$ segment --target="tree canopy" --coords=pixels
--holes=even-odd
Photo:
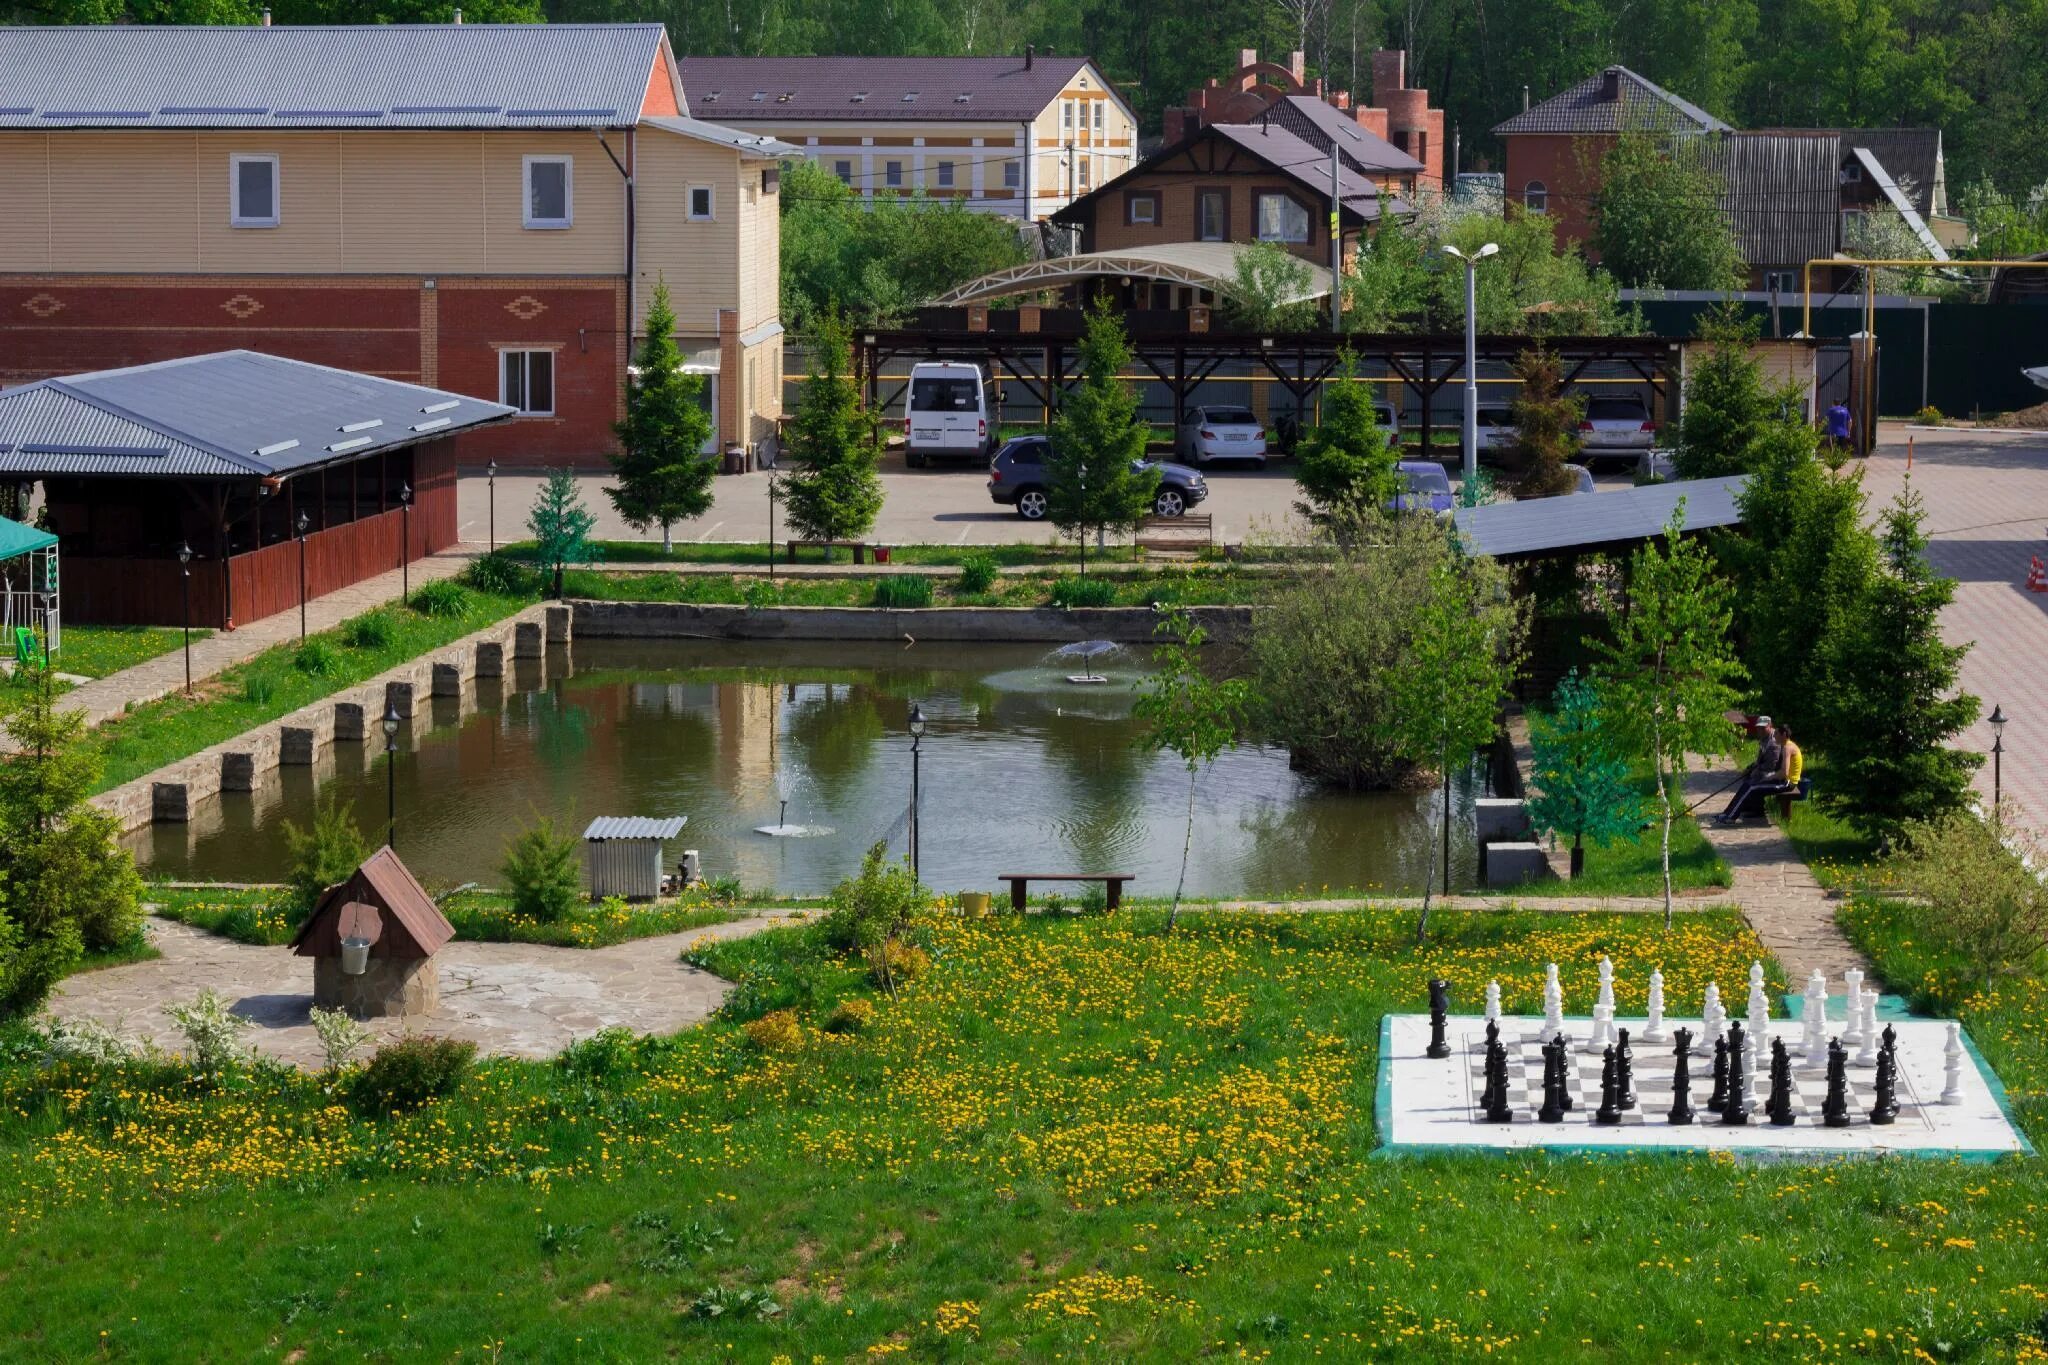
[[[844,320],[834,311],[821,315],[814,329],[810,371],[800,387],[796,411],[787,425],[785,450],[794,463],[794,472],[782,477],[776,495],[785,503],[790,526],[807,538],[826,540],[854,539],[866,534],[878,516],[884,497],[878,473],[880,446],[875,420],[852,373],[850,339]]]
[[[1738,285],[1746,266],[1722,206],[1723,178],[1704,162],[1696,139],[1674,139],[1650,130],[1625,132],[1600,159],[1599,188],[1592,205],[1594,224],[1592,242],[1604,267],[1627,286],[1684,290],[1719,290]]]
[[[1117,532],[1135,527],[1149,511],[1160,477],[1156,467],[1136,465],[1144,457],[1150,431],[1140,417],[1139,397],[1132,385],[1118,377],[1133,359],[1120,317],[1105,303],[1090,310],[1078,353],[1083,380],[1064,400],[1051,429],[1051,454],[1045,470],[1050,518],[1062,531],[1079,539],[1085,568],[1087,536],[1092,532]]]
[[[627,417],[615,426],[620,447],[611,460],[620,483],[604,491],[626,523],[640,530],[659,524],[666,553],[670,548],[673,522],[700,516],[713,506],[713,463],[703,451],[714,435],[711,417],[700,402],[705,379],[683,372],[674,336],[675,317],[665,282],[656,282],[646,321],[646,334],[626,393]]]

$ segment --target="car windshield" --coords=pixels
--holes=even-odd
[[[1512,423],[1511,410],[1506,408],[1482,408],[1477,409],[1477,424],[1481,427],[1507,426]]]
[[[1414,493],[1435,494],[1448,494],[1451,490],[1447,474],[1440,468],[1435,467],[1411,468],[1404,466],[1400,471],[1406,482],[1407,490]]]
[[[913,411],[928,412],[975,412],[978,408],[978,384],[972,379],[943,379],[921,378],[913,382],[911,394],[911,407]]]
[[[1374,410],[1376,423],[1382,426],[1390,426],[1394,424],[1394,414],[1392,408],[1386,405],[1376,405]]]
[[[1204,412],[1204,421],[1208,424],[1238,426],[1259,426],[1259,420],[1249,408],[1206,408]]]
[[[1631,421],[1640,422],[1647,419],[1647,411],[1639,399],[1604,398],[1590,400],[1587,409],[1587,420]]]

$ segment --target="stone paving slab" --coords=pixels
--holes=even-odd
[[[699,1023],[722,1005],[731,983],[680,961],[681,952],[696,941],[737,939],[794,919],[786,916],[761,915],[603,948],[583,949],[457,940],[439,952],[440,1004],[434,1012],[409,1019],[367,1021],[377,1043],[408,1032],[473,1041],[482,1053],[535,1059],[548,1057],[606,1027],[623,1026],[640,1033],[670,1033]],[[130,1042],[178,1051],[184,1040],[163,1007],[188,1002],[209,987],[228,999],[234,1012],[253,1021],[243,1040],[266,1056],[311,1069],[322,1064],[322,1054],[310,1023],[312,964],[283,947],[248,946],[172,920],[152,918],[145,925],[150,942],[164,954],[160,959],[73,976],[61,985],[49,1008],[60,1019],[95,1017]]]

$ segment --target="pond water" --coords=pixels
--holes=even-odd
[[[913,645],[585,641],[550,658],[548,669],[484,681],[470,699],[437,699],[400,738],[396,766],[397,849],[428,885],[497,884],[506,840],[541,815],[576,834],[596,815],[687,815],[689,824],[669,848],[668,865],[694,847],[708,876],[737,875],[747,887],[816,894],[849,874],[876,840],[904,852],[913,774],[906,714],[915,700],[929,721],[920,756],[923,879],[937,890],[994,888],[998,872],[1131,872],[1134,894],[1171,894],[1183,843],[1188,777],[1178,757],[1145,749],[1132,707],[1147,666],[1143,649],[1056,658],[1041,645]],[[1435,792],[1354,794],[1326,789],[1291,771],[1284,748],[1248,744],[1223,754],[1199,781],[1188,883],[1190,894],[1268,896],[1327,887],[1419,892],[1436,845]],[[330,792],[352,807],[365,832],[381,831],[387,812],[387,763],[379,741],[339,745],[316,766],[265,773],[263,792],[225,794],[188,825],[157,825],[132,833],[129,844],[149,872],[175,878],[270,881],[287,869],[285,822],[309,823],[318,797]],[[1470,784],[1460,784],[1453,803],[1453,885],[1469,886],[1475,874]]]

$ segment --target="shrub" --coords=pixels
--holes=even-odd
[[[329,1071],[339,1072],[358,1049],[371,1038],[372,1034],[341,1009],[328,1009],[315,1006],[309,1011],[309,1018],[322,1049],[326,1067]]]
[[[876,986],[894,992],[896,985],[913,980],[924,973],[930,966],[930,957],[923,949],[900,940],[893,939],[884,942],[868,954],[870,978]]]
[[[342,662],[339,653],[324,640],[310,639],[298,646],[293,655],[293,666],[299,671],[311,676],[322,677],[330,675],[338,670]]]
[[[340,630],[344,644],[353,649],[377,649],[389,645],[394,635],[394,622],[388,610],[380,608],[362,614],[345,622]]]
[[[975,551],[962,556],[958,581],[960,593],[971,595],[980,595],[990,591],[997,577],[997,564],[994,555],[986,551]]]
[[[752,1044],[764,1051],[777,1052],[793,1051],[801,1047],[803,1042],[802,1028],[793,1009],[780,1009],[743,1024],[743,1030]]]
[[[1999,976],[2027,968],[2041,960],[2048,933],[2048,891],[2037,871],[2047,850],[2030,832],[2001,823],[1995,828],[1967,812],[1951,812],[1935,820],[1907,824],[1901,853],[1891,861],[1900,886],[1925,902],[1925,915],[1917,920],[1921,933],[1964,961],[1987,993],[1995,989]]]
[[[358,1111],[368,1117],[386,1117],[412,1110],[455,1092],[473,1066],[477,1047],[473,1043],[451,1039],[408,1035],[381,1047],[351,1085],[350,1099]]]
[[[604,1080],[623,1074],[638,1056],[637,1035],[624,1026],[605,1028],[565,1049],[554,1058],[556,1067],[570,1077],[595,1081]]]
[[[701,893],[706,900],[722,904],[732,904],[738,902],[746,894],[739,876],[728,874],[709,879],[703,884]]]
[[[206,989],[189,1005],[169,1005],[164,1008],[187,1039],[194,1069],[205,1075],[218,1075],[238,1061],[240,1035],[249,1027],[249,1020],[231,1013],[225,999],[210,989]]]
[[[837,1034],[856,1034],[864,1032],[871,1026],[875,1011],[873,1002],[863,997],[853,997],[838,1004],[827,1018],[823,1026],[825,1032]]]
[[[552,819],[543,819],[510,840],[502,868],[516,913],[546,924],[567,918],[583,898],[577,842],[570,834],[556,835]]]
[[[1050,587],[1050,601],[1052,605],[1063,608],[1086,607],[1105,607],[1113,604],[1116,593],[1116,584],[1109,579],[1060,575],[1053,580]]]
[[[310,912],[321,893],[351,876],[371,852],[350,808],[331,795],[318,801],[311,829],[303,829],[289,820],[283,826],[291,866],[286,878],[300,917]]]
[[[90,1016],[74,1019],[48,1019],[45,1030],[46,1055],[55,1061],[74,1060],[103,1065],[120,1063],[131,1056],[131,1049],[104,1023]]]
[[[1917,411],[1912,420],[1917,424],[1932,426],[1940,426],[1945,425],[1948,419],[1936,406],[1928,405]]]
[[[273,674],[261,669],[251,669],[242,677],[242,700],[252,705],[261,707],[270,705],[276,694],[278,684]]]
[[[744,605],[751,609],[758,609],[778,605],[780,600],[778,589],[774,583],[766,580],[756,579],[746,584],[743,593]]]
[[[932,603],[932,582],[926,575],[914,574],[877,579],[874,588],[873,605],[880,608],[913,609],[929,607]]]
[[[477,591],[503,596],[514,596],[532,591],[532,575],[526,568],[498,550],[474,559],[461,575],[461,581]]]
[[[438,618],[458,617],[468,610],[470,603],[470,593],[460,583],[452,579],[442,579],[425,584],[413,593],[407,603],[410,608],[421,615]]]
[[[906,862],[888,863],[885,843],[877,842],[866,854],[859,874],[838,884],[830,897],[831,909],[819,922],[827,943],[840,952],[872,950],[907,927],[913,915],[928,903],[928,894],[911,873]]]

